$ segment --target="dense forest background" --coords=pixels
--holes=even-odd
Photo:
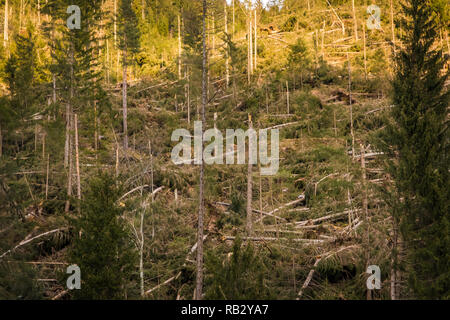
[[[0,299],[450,299],[450,253],[448,127],[449,6],[446,0],[272,0],[267,3],[232,0],[2,0],[0,63]],[[205,128],[280,129],[280,169],[275,176],[261,176],[258,165],[175,165],[171,160],[173,130],[183,127],[193,133],[194,121],[203,121]],[[75,264],[81,268],[81,290],[66,289],[66,267]],[[378,265],[381,271],[381,290],[367,290],[367,266]],[[81,8],[80,29],[67,28],[71,4]],[[380,16],[380,28],[370,28]],[[381,12],[367,10],[374,3]]]

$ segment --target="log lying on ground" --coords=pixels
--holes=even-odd
[[[23,240],[17,245],[13,248],[3,253],[0,257],[0,259],[1,259],[8,254],[11,253],[20,247],[21,247],[31,242],[36,239],[40,238],[44,236],[58,232],[64,230],[63,228],[58,228],[38,235],[30,239],[26,240],[25,239]]]
[[[386,154],[382,152],[375,153],[377,152],[373,152],[371,153],[366,153],[364,156],[365,159],[369,159],[376,158],[378,156]],[[357,159],[361,159],[361,155],[355,155],[354,159],[356,160]],[[349,155],[353,154],[352,153],[350,150]]]
[[[273,217],[280,220],[286,221],[287,220],[281,217],[276,216],[271,213],[264,212],[256,209],[252,209],[253,212],[267,216]],[[224,206],[228,207],[232,205],[231,204],[223,202],[215,202],[215,204]]]
[[[336,251],[332,251],[324,254],[319,257],[315,262],[307,277],[298,294],[298,296],[296,300],[300,300],[302,296],[304,291],[309,285],[313,277],[317,267],[322,260],[326,260],[332,256],[337,254],[343,251],[359,247],[358,245],[351,245],[353,246],[343,247]]]
[[[265,216],[269,216],[278,218],[282,220],[286,221],[286,219],[279,217],[275,216],[274,214],[279,211],[287,207],[289,207],[304,201],[305,199],[305,195],[303,194],[299,196],[298,199],[291,202],[285,204],[275,209],[268,213],[265,213]],[[258,219],[254,222],[256,223],[260,222],[264,217]]]
[[[311,225],[313,225],[326,221],[334,220],[343,216],[345,216],[352,212],[353,212],[357,213],[361,211],[361,209],[356,209],[358,210],[352,210],[354,211],[349,210],[339,213],[337,213],[325,216],[320,218],[309,220],[297,222],[295,222],[296,228],[300,228],[304,226]]]
[[[284,124],[282,124],[271,127],[263,129],[260,130],[265,130],[278,129],[292,125],[299,124],[300,122],[296,121],[298,122],[292,122]]]
[[[334,238],[329,240],[308,239],[290,239],[284,238],[264,237],[243,237],[240,239],[245,240],[259,242],[285,240],[290,240],[295,242],[299,242],[313,244],[322,244],[327,242],[334,241]],[[225,235],[224,240],[235,240],[236,238],[237,237],[231,236],[226,236]]]

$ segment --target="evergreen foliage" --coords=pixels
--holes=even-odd
[[[71,262],[78,265],[82,272],[81,277],[82,281],[81,290],[75,291],[75,297],[79,299],[123,299],[127,296],[128,284],[136,268],[136,255],[131,240],[129,231],[123,217],[124,210],[120,205],[118,200],[122,192],[121,187],[117,185],[117,181],[109,175],[104,173],[99,173],[98,176],[92,178],[85,194],[81,212],[81,216],[70,219],[73,228],[74,240],[69,256]]]
[[[434,48],[437,37],[438,28],[430,1],[410,0],[403,8],[406,17],[402,22],[407,31],[404,38],[405,48],[399,52],[396,61],[396,74],[393,83],[393,106],[390,122],[383,135],[384,150],[395,160],[388,162],[389,173],[395,181],[395,192],[392,199],[394,216],[400,223],[402,232],[408,249],[411,267],[410,280],[417,298],[437,299],[450,298],[450,255],[449,202],[450,198],[448,146],[449,136],[447,116],[450,93],[443,87],[449,73],[442,74],[441,70],[446,62],[441,51]]]

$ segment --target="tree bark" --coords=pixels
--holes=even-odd
[[[68,170],[67,191],[67,198],[65,206],[65,212],[68,213],[70,209],[70,199],[72,195],[72,166],[73,168],[72,162],[73,164],[72,155],[72,139],[70,134],[71,126],[71,118],[72,118],[69,113],[69,127],[67,128],[68,136],[68,149],[67,147],[68,153]]]
[[[364,23],[363,25],[363,45],[364,63],[364,68],[365,78],[366,82],[368,78],[367,67],[367,57],[366,40],[366,28]]]
[[[233,6],[233,36],[235,33],[235,0],[233,0],[232,4]]]
[[[227,41],[226,46],[226,62],[225,60],[226,68],[226,87],[228,90],[230,78],[229,67],[229,45]],[[228,15],[227,4],[227,0],[224,0],[224,27],[225,37],[229,36],[228,35]]]
[[[365,148],[362,144],[360,145],[361,151],[361,163],[363,191],[362,193],[363,199],[363,210],[364,220],[367,226],[367,231],[366,229],[367,236],[365,245],[366,255],[366,267],[370,266],[370,224],[368,214],[368,210],[367,187],[366,169],[365,158]],[[372,291],[368,289],[367,292],[367,300],[372,300]]]
[[[257,47],[258,49],[257,31],[257,12],[255,8],[254,13],[254,38],[255,36],[254,43],[254,68],[256,71],[257,67],[258,54]]]
[[[286,81],[286,92],[287,108],[287,114],[290,114],[290,96],[289,87],[289,83],[290,82]]]
[[[8,27],[9,29],[8,22],[9,11],[8,4],[8,0],[5,0],[5,4],[4,19],[4,46],[5,50],[7,48],[8,38]]]
[[[248,161],[247,182],[247,214],[246,229],[248,237],[252,236],[253,231],[252,212],[252,199],[253,195],[252,188],[252,173],[253,169],[250,157],[251,149],[250,151],[250,146],[249,144]],[[253,129],[251,115],[249,115],[249,130]]]
[[[394,1],[390,0],[390,15],[391,25],[392,41],[394,52],[395,55],[396,51],[396,46],[395,41],[396,43],[395,34],[394,16],[393,3],[393,2]]]
[[[47,158],[46,171],[46,176],[45,193],[45,200],[49,199],[48,198],[49,181],[49,156],[51,155],[47,154]]]
[[[198,223],[197,246],[197,259],[196,264],[197,268],[195,296],[196,300],[202,300],[203,296],[203,249],[204,227],[204,170],[205,165],[203,155],[203,142],[202,147],[201,158],[202,158],[200,170],[199,203]],[[208,72],[207,67],[207,58],[206,33],[207,0],[203,0],[203,46],[202,69],[202,123],[204,129],[206,124],[205,117],[205,111],[207,103],[207,76]]]
[[[347,52],[348,72],[348,79],[349,77],[348,84],[349,95],[350,113],[350,124],[352,140],[352,157],[355,158],[355,149],[354,145],[355,143],[354,128],[353,123],[353,112],[352,89],[351,91],[352,85],[351,68],[351,64],[350,60],[349,55]]]
[[[253,26],[252,15],[252,11],[250,8],[249,17],[249,36],[250,50],[249,48],[250,54],[249,58],[250,60],[250,73],[252,76],[254,68],[253,57]]]
[[[352,8],[354,24],[355,41],[357,41],[359,40],[358,33],[358,28],[356,12],[355,6],[355,2],[356,1],[352,0]]]
[[[123,130],[124,136],[123,140],[124,150],[126,151],[128,148],[128,136],[127,115],[127,56],[126,47],[123,51],[123,92],[122,96],[123,108]]]
[[[75,136],[75,147],[76,165],[77,185],[77,197],[80,202],[81,200],[81,188],[80,171],[79,152],[79,145],[78,126],[78,118],[77,114],[74,114],[74,118]]]
[[[182,74],[182,65],[181,61],[182,53],[182,49],[181,30],[181,18],[179,13],[178,16],[178,78],[180,81]]]

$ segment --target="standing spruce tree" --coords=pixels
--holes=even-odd
[[[102,173],[92,179],[82,204],[81,216],[71,221],[76,237],[70,253],[71,262],[80,266],[82,283],[81,290],[76,290],[75,297],[82,299],[121,299],[126,298],[126,283],[130,278],[135,267],[136,255],[122,216],[123,208],[119,205],[118,200],[121,194],[121,188],[116,186],[116,181],[110,175]]]
[[[53,107],[56,111],[59,107],[64,109],[66,127],[65,134],[64,159],[64,166],[67,170],[67,198],[65,211],[70,212],[70,199],[72,195],[72,175],[74,142],[74,114],[77,114],[79,121],[80,143],[84,140],[83,134],[94,132],[92,142],[97,148],[99,125],[98,118],[103,111],[109,109],[109,102],[106,94],[101,85],[102,78],[101,69],[99,65],[99,52],[101,51],[99,35],[100,22],[103,16],[101,9],[102,0],[79,0],[75,3],[81,8],[81,19],[80,28],[69,29],[67,25],[68,14],[66,9],[73,3],[68,0],[49,0],[44,6],[42,12],[48,15],[49,19],[43,25],[43,30],[48,40],[52,59],[49,68],[52,75],[52,81],[50,91],[53,98]],[[78,197],[81,197],[81,186],[79,188]],[[55,112],[55,117],[61,113]]]
[[[387,169],[394,181],[390,203],[395,225],[399,225],[407,254],[405,263],[410,285],[416,298],[437,299],[450,299],[450,253],[449,196],[448,125],[447,116],[448,112],[449,92],[444,88],[448,74],[441,73],[445,62],[441,52],[434,49],[438,36],[437,19],[429,0],[408,0],[403,9],[405,17],[402,23],[406,32],[403,41],[404,47],[396,57],[396,73],[393,82],[393,98],[394,106],[392,110],[391,119],[382,135],[382,147],[388,156]]]
[[[124,149],[128,149],[128,128],[127,115],[128,111],[127,104],[127,66],[131,63],[133,56],[139,51],[139,42],[140,34],[138,26],[138,20],[132,6],[132,0],[121,0],[117,21],[119,25],[119,48],[122,52],[123,78],[122,98],[123,102],[123,117]]]

